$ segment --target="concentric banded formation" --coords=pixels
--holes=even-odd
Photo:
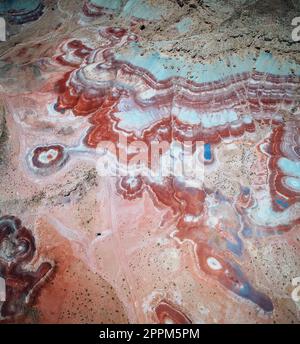
[[[1,317],[4,318],[17,316],[24,313],[25,307],[30,307],[33,303],[37,292],[44,282],[46,277],[49,276],[53,268],[52,264],[48,262],[41,263],[36,271],[27,270],[26,265],[31,263],[34,257],[36,251],[35,240],[32,234],[27,228],[23,227],[20,220],[13,216],[2,216],[0,219],[0,276],[5,279],[6,291],[6,299],[2,305],[1,310]]]
[[[82,41],[74,39],[72,39],[68,41],[63,43],[60,47],[60,53],[56,58],[56,59],[60,64],[68,66],[77,67],[82,63],[84,58],[89,55],[89,53],[93,50],[82,42]]]
[[[164,300],[163,300],[156,306],[155,311],[156,315],[159,323],[164,324],[191,324],[192,322],[184,313],[168,301]]]
[[[98,16],[104,14],[111,13],[116,10],[119,10],[121,6],[121,1],[119,0],[114,0],[107,2],[106,0],[106,2],[102,0],[89,0],[84,2],[83,11],[85,15],[91,17]]]
[[[143,54],[136,43],[138,39],[122,29],[108,28],[100,30],[104,40],[100,48],[93,51],[84,58],[80,66],[67,73],[57,85],[56,89],[59,94],[56,106],[57,111],[72,110],[76,116],[88,116],[91,126],[84,141],[88,147],[96,148],[101,141],[111,141],[116,143],[120,135],[125,135],[130,143],[140,139],[148,145],[154,141],[180,142],[187,141],[205,141],[204,159],[209,163],[214,163],[214,146],[229,138],[239,138],[246,132],[252,133],[256,131],[256,123],[271,125],[275,134],[286,127],[279,110],[292,113],[298,111],[300,74],[299,66],[292,63],[279,64],[270,54],[264,53],[254,60],[254,56],[248,55],[242,58],[235,56],[230,57],[226,63],[218,62],[211,65],[189,64],[185,61],[162,57],[158,54]],[[281,225],[280,219],[271,224],[257,224],[248,212],[253,209],[254,201],[250,190],[242,188],[236,200],[223,198],[222,203],[228,213],[237,218],[238,225],[231,227],[217,221],[214,232],[220,236],[220,244],[212,243],[209,223],[210,215],[206,200],[208,196],[220,205],[222,196],[209,189],[192,187],[185,181],[180,181],[176,178],[165,178],[158,183],[144,177],[122,177],[117,184],[117,190],[125,198],[129,200],[142,197],[144,191],[148,190],[155,204],[160,204],[171,209],[176,219],[177,232],[173,235],[180,241],[188,240],[194,243],[195,256],[199,269],[236,295],[252,302],[268,313],[273,310],[273,304],[269,297],[258,291],[248,280],[241,268],[246,255],[240,232],[245,238],[257,235],[276,234],[290,229],[298,220]],[[274,167],[272,155],[276,156],[274,172],[284,166],[277,158],[287,154],[286,147],[277,148],[278,141],[271,138],[267,153],[270,157],[270,168]],[[283,195],[278,183],[273,183],[272,176],[269,181],[272,200],[275,196],[275,190]],[[288,179],[289,185],[293,185],[293,192],[297,192],[295,179]],[[285,163],[285,176],[296,177],[288,173]],[[286,129],[287,137],[292,133]],[[280,210],[273,205],[274,211]],[[60,58],[66,61],[65,55]],[[294,153],[293,159],[298,159]]]
[[[21,0],[23,1],[15,0],[5,0],[0,3],[0,15],[3,15],[7,17],[10,23],[15,24],[21,24],[32,21],[36,20],[43,14],[43,10],[44,6],[41,0]]]
[[[205,159],[209,162],[213,162],[213,144],[219,143],[222,139],[241,136],[245,132],[255,132],[255,121],[259,123],[266,121],[271,124],[279,124],[281,120],[278,110],[296,108],[300,97],[298,91],[300,77],[293,75],[282,75],[293,69],[294,73],[300,71],[299,66],[292,64],[281,65],[274,60],[270,54],[261,54],[254,64],[252,56],[246,56],[245,61],[237,57],[232,57],[231,66],[219,62],[214,65],[189,65],[190,69],[181,61],[164,58],[157,54],[144,56],[139,56],[139,49],[135,43],[137,37],[127,33],[123,28],[107,28],[100,31],[101,35],[110,41],[88,54],[89,48],[76,40],[76,47],[84,50],[86,55],[80,67],[69,73],[58,83],[56,89],[60,95],[55,108],[60,111],[71,109],[75,115],[88,116],[92,125],[85,139],[85,143],[91,147],[95,147],[103,140],[116,140],[119,135],[126,135],[129,141],[142,140],[147,144],[154,141],[205,141]],[[72,41],[66,47],[67,51],[56,59],[64,64],[74,65],[70,58],[74,54]],[[114,49],[128,43],[123,55],[114,54]],[[185,77],[191,72],[197,82]],[[256,70],[252,71],[251,64]]]
[[[278,211],[283,211],[300,200],[300,136],[299,121],[295,120],[291,120],[279,125],[274,129],[272,135],[261,146],[262,151],[269,156],[270,188],[273,196],[272,200],[274,209]]]
[[[196,246],[196,253],[200,268],[209,275],[216,279],[219,283],[236,294],[255,303],[266,312],[270,312],[273,311],[273,304],[271,299],[266,295],[256,290],[246,278],[239,265],[226,261],[225,258],[219,255],[210,247],[207,244],[199,242]]]
[[[207,244],[211,239],[211,235],[210,230],[207,225],[209,218],[205,204],[206,192],[195,187],[191,187],[175,178],[166,178],[160,183],[151,182],[145,178],[137,176],[135,181],[131,178],[126,177],[122,178],[119,185],[117,185],[117,189],[123,197],[130,200],[141,196],[141,194],[146,187],[149,189],[155,203],[159,203],[172,209],[174,216],[177,220],[177,232],[174,236],[181,242],[188,240],[194,244],[195,257],[199,268],[209,276],[217,281],[224,287],[239,296],[254,303],[266,312],[271,312],[273,309],[273,304],[270,298],[253,287],[243,272],[241,267],[236,261],[236,259],[243,261],[245,253],[243,243],[238,234],[240,228],[247,227],[248,220],[245,214],[241,213],[242,218],[241,223],[237,228],[228,228],[223,223],[218,244]],[[238,216],[233,206],[228,201],[228,205],[223,210],[231,216]],[[218,219],[215,230],[218,233]],[[226,218],[223,217],[221,222],[226,222]],[[236,258],[231,263],[232,255]],[[267,232],[266,228],[260,230]]]
[[[59,169],[65,164],[69,157],[68,153],[62,145],[55,144],[53,145],[49,145],[41,146],[37,147],[30,152],[27,157],[28,164],[32,168],[35,173],[43,175],[47,175],[52,173]]]
[[[110,44],[90,54],[79,69],[74,70],[68,78],[59,83],[60,94],[57,105],[58,110],[72,109],[75,115],[89,116],[89,120],[93,124],[85,140],[86,144],[91,147],[96,147],[99,142],[122,132],[129,136],[129,140],[144,140],[147,144],[155,139],[168,141],[177,140],[203,141],[207,143],[217,143],[230,136],[241,136],[245,131],[254,132],[255,128],[253,120],[271,119],[276,122],[280,117],[275,115],[280,108],[292,108],[299,100],[297,89],[300,80],[298,76],[283,76],[261,71],[265,65],[272,63],[272,57],[268,55],[260,56],[256,64],[256,71],[247,71],[245,66],[236,69],[241,73],[234,74],[235,68],[227,68],[219,74],[211,67],[198,66],[199,71],[195,66],[191,67],[194,75],[202,75],[201,79],[210,81],[199,83],[183,77],[189,72],[180,69],[181,62],[165,60],[156,55],[145,57],[134,57],[137,52],[135,45],[129,47],[129,53],[121,56],[113,54],[113,47],[131,36],[123,34],[120,38],[111,34],[112,39]],[[178,75],[169,71],[160,71],[171,67],[179,69]],[[274,72],[283,73],[280,66],[273,66]],[[215,68],[221,69],[225,66],[217,64]],[[243,63],[236,58],[238,65]],[[224,75],[220,81],[215,79]]]
[[[131,19],[144,20],[153,20],[153,21],[161,19],[164,16],[168,14],[167,10],[164,5],[164,1],[154,3],[148,0],[127,0],[123,1],[119,0],[112,0],[108,1],[104,0],[85,0],[83,7],[83,11],[86,16],[91,17],[99,16],[103,15],[120,13],[121,17],[130,17]]]

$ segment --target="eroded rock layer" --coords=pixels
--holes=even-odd
[[[23,34],[17,32],[3,48],[0,69],[1,96],[4,105],[0,146],[1,199],[0,206],[0,275],[6,282],[6,298],[1,307],[1,322],[125,322],[182,323],[299,322],[299,303],[291,296],[295,286],[292,281],[300,275],[299,227],[300,223],[300,151],[299,128],[300,81],[299,48],[291,39],[288,31],[274,25],[272,36],[262,43],[257,35],[268,37],[263,24],[248,23],[247,30],[242,30],[245,13],[256,18],[256,8],[261,8],[260,18],[270,19],[261,1],[253,1],[247,5],[242,1],[222,2],[222,6],[213,1],[90,1],[45,2],[45,13],[36,24],[49,28],[49,33],[28,42],[12,43]],[[160,147],[159,160],[177,165],[183,161],[181,148],[190,148],[198,164],[196,168],[185,166],[192,174],[179,174],[176,168],[163,175],[153,173],[156,167],[147,158],[152,156],[155,147]],[[272,15],[287,23],[296,7],[276,0]],[[103,158],[111,171],[104,176],[101,169]],[[34,29],[26,23],[28,32]],[[249,37],[256,42],[247,44]],[[214,46],[202,42],[204,38]]]

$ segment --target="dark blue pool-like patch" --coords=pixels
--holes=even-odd
[[[281,199],[276,199],[276,203],[283,208],[288,208],[289,206],[288,202],[285,201]]]
[[[205,144],[204,145],[204,159],[210,161],[212,159],[211,144],[207,143]]]
[[[242,230],[242,234],[245,238],[249,238],[252,237],[253,233],[252,229],[248,227],[246,227]]]

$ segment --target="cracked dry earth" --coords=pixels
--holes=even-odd
[[[300,15],[300,1],[266,0],[165,0],[5,1],[0,2],[0,14],[7,21],[7,41],[0,44],[0,278],[5,290],[1,291],[0,322],[11,323],[300,323],[299,287],[300,267],[300,43],[292,40],[292,19]],[[202,146],[195,153],[204,166],[202,179],[174,174],[154,178],[146,165],[143,174],[104,176],[99,173],[98,164],[104,153],[98,149],[103,140],[116,144],[120,138],[126,138],[130,144],[143,143],[146,148],[154,143],[180,144],[202,142]],[[125,159],[132,160],[139,152],[125,151]],[[105,151],[114,162],[118,151]],[[161,155],[171,154],[166,149]]]

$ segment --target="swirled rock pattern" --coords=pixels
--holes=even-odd
[[[42,1],[38,0],[16,1],[18,0],[3,0],[0,5],[0,14],[6,16],[11,24],[23,24],[27,22],[34,21],[36,20],[42,15],[44,7]]]
[[[278,0],[272,2],[272,16],[267,12],[271,2],[253,1],[184,1],[87,0],[82,2],[45,1],[44,15],[35,25],[50,29],[42,38],[28,28],[36,40],[13,44],[23,34],[17,34],[3,47],[0,69],[1,97],[5,105],[6,140],[0,146],[1,197],[0,202],[0,273],[6,281],[6,300],[1,307],[1,320],[5,322],[51,322],[228,323],[299,323],[299,305],[292,298],[292,280],[300,275],[300,139],[300,75],[299,46],[290,39],[290,26],[283,30],[274,18],[279,18],[287,27],[297,5]],[[174,164],[182,160],[180,147],[190,148],[203,170],[193,169],[191,175],[178,175],[176,169],[165,175],[153,175],[154,166],[147,160],[156,146],[160,148],[160,158],[164,163],[169,155]],[[119,172],[129,165],[125,173],[102,175],[99,166],[103,158],[109,166]],[[30,225],[31,231],[22,226],[18,217]],[[143,168],[135,174],[137,166]]]
[[[36,271],[25,270],[24,266],[32,261],[36,250],[35,241],[31,233],[27,228],[23,227],[20,220],[13,216],[2,216],[0,219],[0,245],[1,249],[0,264],[1,277],[6,281],[6,299],[3,303],[1,309],[1,318],[6,319],[6,318],[15,317],[23,313],[34,301],[35,295],[37,290],[52,272],[54,266],[48,262],[44,262],[39,265]]]

